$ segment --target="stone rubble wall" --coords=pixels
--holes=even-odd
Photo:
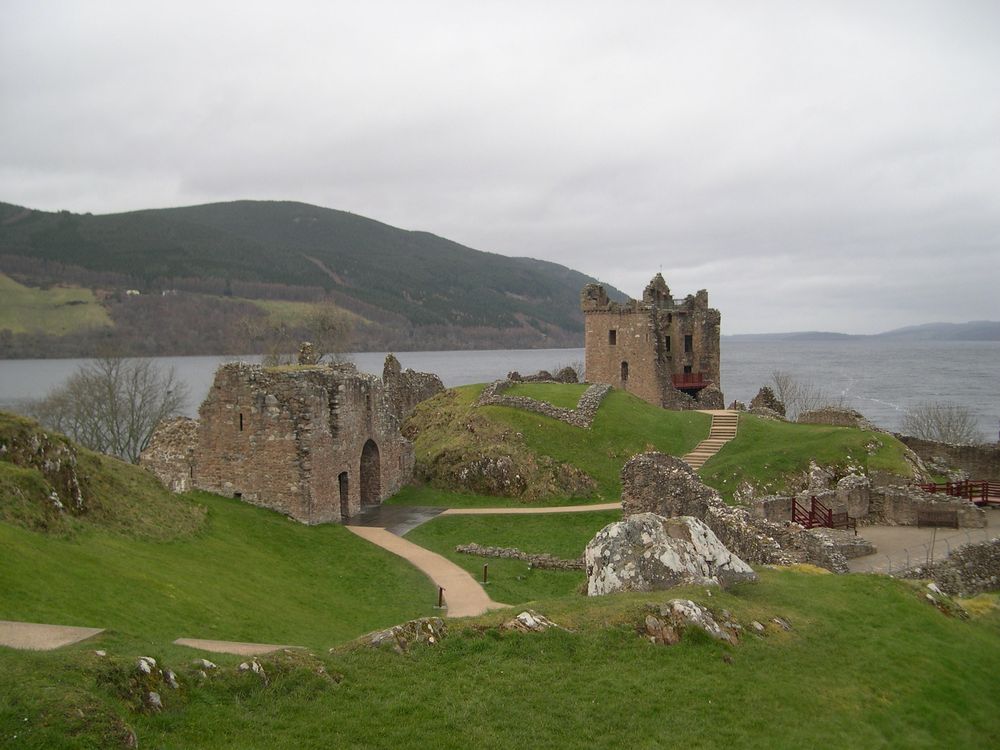
[[[876,430],[877,428],[871,423],[858,411],[851,409],[832,406],[828,406],[803,412],[797,416],[797,423],[850,427],[865,430]]]
[[[484,546],[472,543],[456,546],[456,552],[483,557],[503,559],[512,559],[525,562],[535,568],[559,570],[584,570],[585,566],[582,557],[576,560],[562,559],[546,553],[527,553],[515,548]]]
[[[963,499],[928,493],[914,486],[895,485],[877,489],[872,492],[868,520],[892,525],[911,526],[917,525],[917,513],[922,510],[937,511],[956,511],[959,528],[984,528],[986,524],[986,511]]]
[[[153,473],[165,487],[180,494],[193,488],[192,482],[198,438],[198,422],[188,417],[177,417],[162,421],[156,428],[148,446],[141,454],[139,460],[140,465]]]
[[[495,381],[487,385],[476,402],[476,406],[492,405],[505,406],[538,413],[583,429],[589,428],[601,404],[611,389],[610,385],[603,384],[591,385],[580,398],[575,409],[569,409],[555,406],[547,402],[524,396],[507,396],[502,393],[515,383],[509,379]]]
[[[896,575],[903,578],[920,579],[931,579],[948,595],[970,597],[982,593],[1000,590],[1000,538],[994,538],[985,542],[965,545],[955,550],[949,558],[926,565],[915,567]]]
[[[784,403],[780,400],[769,386],[763,386],[753,398],[750,402],[749,406],[750,410],[761,408],[771,410],[782,417],[786,417],[786,408]]]
[[[1000,482],[1000,444],[968,445],[956,445],[920,439],[915,437],[898,434],[895,436],[923,460],[965,471],[969,479]]]

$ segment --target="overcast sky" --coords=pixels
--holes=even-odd
[[[722,313],[724,334],[813,329],[868,333],[921,322],[1000,318],[1000,2],[993,0],[642,2],[370,2],[60,2],[5,0],[0,11],[0,200],[42,209],[102,213],[247,198],[297,200],[359,213],[400,227],[430,231],[481,250],[552,260],[591,274],[635,296],[659,269],[677,295],[705,288]]]

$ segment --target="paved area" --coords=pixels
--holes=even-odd
[[[7,621],[0,621],[0,645],[21,650],[51,650],[79,642],[103,632],[103,628],[78,627]]]
[[[848,565],[851,572],[889,572],[925,562],[929,559],[942,559],[948,557],[951,551],[964,544],[985,541],[1000,534],[1000,509],[986,509],[987,525],[985,529],[936,529],[907,526],[874,526],[858,527],[859,535],[872,542],[877,550],[876,554],[849,560]]]
[[[444,601],[447,607],[447,617],[477,616],[489,610],[510,606],[493,601],[475,579],[462,568],[438,554],[405,540],[383,528],[364,526],[347,526],[349,531],[407,560],[424,573],[438,586],[444,588]]]
[[[251,656],[266,654],[281,649],[294,647],[284,645],[238,642],[184,638],[178,638],[172,643],[214,653],[222,653]]]
[[[361,514],[349,520],[346,525],[353,526],[366,526],[384,528],[392,533],[402,536],[411,530],[442,513],[446,509],[442,507],[389,505],[377,505],[363,510]]]

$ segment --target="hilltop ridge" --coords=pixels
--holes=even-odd
[[[44,212],[0,202],[0,271],[27,287],[74,286],[104,291],[102,298],[115,325],[139,325],[142,331],[125,339],[153,336],[156,346],[133,353],[208,353],[193,340],[165,340],[153,325],[127,321],[140,316],[163,320],[166,303],[144,316],[129,315],[115,295],[133,288],[141,293],[130,306],[155,306],[140,297],[165,293],[199,295],[200,321],[228,327],[254,313],[253,306],[233,315],[231,305],[243,300],[277,300],[311,304],[328,301],[354,316],[359,335],[354,349],[474,348],[578,346],[582,338],[582,316],[578,307],[579,290],[593,278],[559,264],[480,251],[427,232],[406,230],[351,213],[294,201],[240,201],[102,215]],[[35,331],[37,349],[66,349],[42,338],[49,331]],[[231,347],[240,348],[233,331]]]

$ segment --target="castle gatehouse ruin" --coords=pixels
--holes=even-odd
[[[610,300],[603,286],[589,283],[581,292],[581,306],[585,319],[585,365],[587,382],[606,383],[630,392],[655,406],[673,409],[723,409],[724,405],[720,385],[720,312],[709,307],[707,291],[701,290],[679,302],[674,300],[662,275],[658,273],[646,287],[642,299],[620,303]]]
[[[269,508],[308,524],[342,522],[394,494],[412,478],[414,459],[412,444],[400,434],[400,424],[416,404],[444,389],[438,376],[401,369],[394,355],[387,356],[382,379],[359,372],[353,364],[310,364],[270,368],[242,363],[225,364],[217,370],[213,386],[199,410],[199,420],[181,418],[162,423],[139,461],[173,491],[201,489]]]

